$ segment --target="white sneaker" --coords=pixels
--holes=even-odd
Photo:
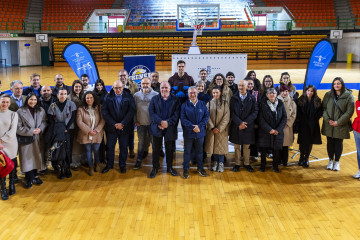
[[[356,179],[360,179],[360,170],[354,175],[352,176]]]
[[[336,171],[340,171],[340,166],[339,161],[335,161],[333,166],[333,170]]]
[[[215,162],[214,160],[213,165],[211,169],[212,171],[216,171],[218,166],[218,162],[216,160]]]
[[[218,171],[219,172],[223,172],[224,170],[224,163],[223,162],[219,162]]]
[[[328,170],[332,170],[333,168],[333,163],[334,165],[333,160],[329,160],[329,164],[328,162],[327,168]]]

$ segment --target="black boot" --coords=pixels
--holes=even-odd
[[[301,166],[303,166],[305,161],[306,160],[302,157],[301,156],[298,162],[298,165]]]
[[[305,161],[304,161],[302,166],[305,168],[308,168],[309,166],[309,160],[310,159],[306,158]]]
[[[15,188],[15,183],[14,181],[16,173],[16,169],[14,167],[14,170],[10,172],[9,177],[9,195],[12,195],[16,193]]]
[[[70,164],[67,164],[65,170],[65,175],[67,178],[71,178],[72,176],[72,174],[70,168]]]
[[[1,199],[4,200],[8,200],[9,197],[7,192],[6,185],[6,177],[2,178],[1,179]]]
[[[65,177],[65,169],[64,171],[65,166],[63,165],[61,166],[60,167],[60,173],[58,177],[60,179],[64,179]]]

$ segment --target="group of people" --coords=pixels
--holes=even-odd
[[[72,86],[65,86],[62,74],[56,74],[54,87],[40,85],[40,74],[30,75],[31,86],[23,90],[22,81],[16,80],[10,84],[12,95],[4,94],[0,95],[0,149],[14,161],[15,168],[9,175],[9,192],[6,188],[6,178],[1,178],[1,196],[4,201],[10,195],[15,194],[15,183],[19,181],[17,177],[17,154],[19,154],[20,169],[26,175],[23,184],[26,188],[43,184],[38,172],[47,170],[47,162],[50,161],[53,168],[58,174],[59,179],[72,177],[71,170],[77,170],[82,163],[89,167],[88,173],[91,177],[97,171],[106,173],[114,167],[115,149],[117,141],[119,146],[119,165],[121,173],[127,173],[126,163],[128,155],[134,159],[134,129],[136,125],[138,138],[138,148],[134,169],[140,169],[143,159],[147,157],[150,145],[152,145],[152,169],[148,177],[155,178],[160,168],[160,157],[166,156],[167,172],[173,176],[180,175],[173,167],[173,160],[176,150],[175,145],[178,135],[178,125],[180,120],[184,137],[183,178],[189,178],[190,163],[197,165],[197,172],[204,177],[208,174],[204,168],[204,159],[210,154],[212,161],[211,171],[223,172],[229,141],[235,145],[235,164],[232,171],[238,172],[241,167],[250,172],[255,172],[249,159],[257,159],[259,152],[261,157],[260,171],[265,172],[267,156],[272,158],[272,170],[279,173],[279,165],[288,166],[288,149],[293,144],[295,132],[297,133],[300,152],[299,166],[309,167],[309,158],[313,144],[321,144],[321,133],[327,137],[327,148],[329,159],[327,169],[340,171],[339,161],[342,153],[343,139],[348,139],[353,126],[357,146],[360,145],[360,121],[357,117],[351,127],[351,119],[354,109],[354,100],[351,91],[345,88],[345,82],[338,77],[333,80],[331,90],[325,94],[323,101],[318,97],[316,88],[312,85],[306,86],[300,97],[287,72],[281,74],[279,86],[275,88],[272,76],[265,75],[261,84],[254,71],[250,71],[245,78],[235,83],[235,74],[229,71],[225,76],[219,72],[209,82],[206,69],[201,70],[199,74],[200,78],[196,83],[192,77],[185,72],[186,63],[180,59],[177,64],[177,72],[166,81],[159,82],[159,72],[153,72],[150,78],[142,78],[140,91],[136,82],[130,79],[126,70],[121,70],[109,93],[101,79],[96,80],[93,89],[89,84],[89,77],[85,74],[73,82]],[[99,170],[99,162],[106,162],[105,168]],[[356,101],[357,111],[360,111],[360,102]],[[323,116],[323,123],[321,131],[319,121]],[[360,171],[353,177],[360,178]],[[359,168],[360,170],[360,154],[358,153]]]

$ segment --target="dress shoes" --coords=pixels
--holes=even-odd
[[[178,174],[176,170],[175,170],[171,167],[170,166],[167,170],[167,172],[171,174],[173,176],[178,176]]]
[[[303,164],[302,166],[305,168],[308,168],[309,166],[309,161],[310,160],[306,159]]]
[[[137,170],[141,168],[141,162],[140,161],[136,161],[136,162],[133,168],[135,170]]]
[[[233,168],[233,172],[239,172],[240,168],[240,165],[235,165]]]
[[[32,187],[32,183],[31,180],[26,179],[24,183],[23,182],[24,188],[28,189]]]
[[[126,172],[126,167],[120,167],[120,173],[125,174]]]
[[[183,172],[183,176],[185,179],[189,178],[189,170],[184,170]]]
[[[33,179],[33,183],[37,185],[40,185],[44,182],[38,177],[37,177]]]
[[[260,167],[260,172],[265,172],[265,167],[260,166],[262,167]]]
[[[113,168],[111,167],[106,166],[102,171],[103,174],[109,172],[110,168],[111,169]]]
[[[156,174],[157,176],[158,170],[157,168],[153,168],[149,175],[149,178],[155,178]]]
[[[276,173],[279,173],[279,168],[277,167],[273,167],[273,171]]]
[[[254,169],[249,165],[244,165],[244,168],[249,172],[254,172]]]

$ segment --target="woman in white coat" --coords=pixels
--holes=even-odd
[[[4,94],[0,96],[0,143],[3,147],[2,151],[13,161],[16,167],[15,163],[17,160],[17,156],[18,146],[16,136],[17,125],[18,121],[18,117],[17,113],[12,111],[8,109],[10,105],[11,100],[9,94]],[[13,170],[9,175],[9,193],[7,192],[6,187],[6,177],[1,178],[1,196],[2,200],[8,200],[8,194],[11,195],[15,194],[15,184],[14,180],[16,172],[15,166]]]
[[[46,126],[46,115],[45,110],[41,107],[38,98],[35,93],[32,92],[27,95],[24,105],[17,111],[19,118],[17,129],[17,134],[21,137],[31,138],[33,142],[28,144],[22,144],[19,141],[19,155],[20,165],[21,171],[25,173],[25,182],[24,184],[25,188],[31,188],[33,183],[37,185],[41,185],[42,181],[38,175],[38,170],[42,170],[44,162],[43,160],[44,146],[40,138]]]

